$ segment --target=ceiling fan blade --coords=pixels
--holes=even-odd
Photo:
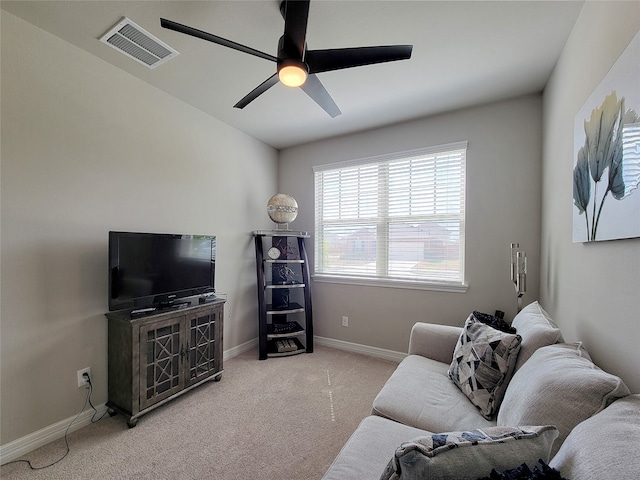
[[[300,88],[333,118],[334,118],[342,113],[316,75],[309,75],[305,83]]]
[[[310,0],[288,0],[281,3],[281,12],[285,21],[284,36],[287,47],[293,49],[293,51],[286,50],[290,56],[294,54],[297,59],[302,60],[304,54],[308,19]]]
[[[161,18],[161,26],[165,28],[208,41],[249,54],[271,61],[278,62],[276,57],[249,47],[197,29],[169,20]]]
[[[278,74],[276,73],[270,77],[234,105],[234,108],[242,109],[259,96],[273,86],[279,82]]]
[[[395,45],[393,46],[380,46],[347,48],[316,50],[307,50],[304,61],[309,67],[310,74],[367,65],[402,60],[409,59],[411,56],[413,45]]]

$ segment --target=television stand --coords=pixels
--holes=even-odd
[[[111,416],[120,413],[128,417],[127,423],[130,428],[135,427],[139,417],[210,380],[219,381],[223,372],[223,326],[224,300],[211,301],[201,305],[196,298],[171,309],[153,311],[141,317],[131,317],[131,310],[106,313],[108,324],[108,401],[106,405]]]

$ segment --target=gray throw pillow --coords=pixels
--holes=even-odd
[[[521,339],[520,335],[503,332],[481,322],[472,313],[467,320],[456,345],[449,371],[449,376],[460,389],[480,411],[483,417],[491,419],[497,412],[513,372],[520,347]]]
[[[418,480],[441,479],[473,480],[490,474],[492,469],[503,470],[514,468],[524,463],[534,464],[540,459],[548,463],[551,447],[558,433],[554,426],[543,426],[525,427],[489,427],[468,432],[451,432],[422,436],[400,445],[379,480]]]
[[[520,350],[516,363],[515,372],[525,363],[538,348],[564,341],[561,332],[552,320],[549,314],[536,301],[528,305],[519,312],[512,322],[511,326],[515,328],[522,338]]]
[[[616,399],[629,395],[630,391],[621,379],[600,369],[593,363],[581,344],[568,344],[564,343],[539,348],[523,366],[515,373],[505,394],[502,405],[497,417],[497,425],[516,425],[547,424],[555,425],[559,431],[559,436],[552,452],[554,454],[571,431],[576,425],[604,409]]]

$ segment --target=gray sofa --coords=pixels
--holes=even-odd
[[[436,478],[475,479],[489,476],[492,468],[502,472],[525,463],[532,469],[539,458],[570,480],[640,478],[640,395],[632,394],[621,379],[598,368],[580,343],[564,343],[561,332],[538,303],[534,302],[523,309],[512,322],[520,340],[512,363],[500,387],[503,391],[493,415],[484,415],[480,408],[472,403],[471,396],[456,384],[449,375],[453,359],[460,348],[462,328],[417,322],[411,333],[408,356],[402,361],[374,400],[371,415],[362,421],[325,474],[322,480],[375,479],[406,480]],[[485,441],[477,441],[476,433]],[[524,441],[509,442],[514,438]]]

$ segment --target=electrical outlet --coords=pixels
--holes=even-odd
[[[348,320],[349,320],[347,316],[342,316],[342,326],[344,327],[348,327]]]
[[[83,386],[88,386],[89,384],[88,380],[82,374],[87,373],[91,378],[91,370],[90,366],[85,368],[77,371],[78,388],[85,387]]]

